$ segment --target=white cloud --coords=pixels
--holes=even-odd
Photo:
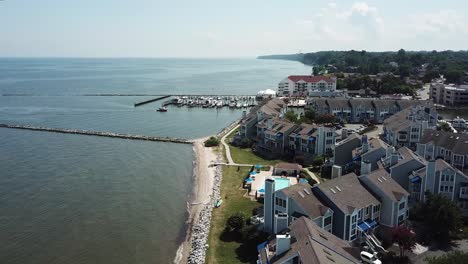
[[[449,49],[466,49],[463,44],[468,40],[468,18],[456,10],[441,10],[433,12],[408,13],[397,16],[380,12],[377,6],[372,6],[365,2],[356,2],[351,5],[346,6],[330,3],[316,11],[316,14],[309,17],[297,18],[293,23],[298,32],[303,32],[294,40],[303,45],[303,50],[328,50],[332,49],[343,50],[355,49],[378,50],[395,50],[402,48],[416,50]],[[310,39],[317,40],[311,44]]]

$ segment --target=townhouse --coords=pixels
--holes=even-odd
[[[403,147],[397,150],[393,147],[388,148],[385,156],[380,160],[379,167],[385,168],[390,174],[393,179],[401,186],[406,190],[409,190],[408,180],[412,172],[421,168],[425,167],[427,163],[425,159],[415,153],[407,147]]]
[[[354,123],[362,122],[366,120],[374,120],[376,111],[374,104],[372,99],[350,99],[349,102],[350,105],[352,110],[352,114],[350,118],[351,122],[356,122]]]
[[[332,155],[333,151],[333,147],[336,141],[336,133],[334,127],[326,127],[306,124],[302,124],[296,126],[295,130],[289,134],[289,149],[293,151],[296,154],[304,154],[308,156],[323,155]]]
[[[438,115],[434,108],[423,106],[414,106],[405,109],[386,119],[383,124],[384,137],[386,142],[393,146],[398,147],[406,146],[415,149],[417,144],[421,140],[424,129],[435,129],[437,124]]]
[[[327,103],[329,107],[329,114],[333,115],[338,119],[344,121],[351,121],[352,113],[352,107],[350,104],[348,99],[340,98],[336,98],[328,100],[327,99]]]
[[[270,118],[260,121],[257,125],[257,135],[254,139],[255,143],[255,151],[264,155],[271,158],[279,157],[284,154],[286,147],[287,149],[289,135],[296,127],[296,125],[288,121],[280,119],[275,119]]]
[[[317,198],[321,201],[333,211],[333,218],[332,233],[341,239],[351,242],[363,236],[364,233],[371,229],[375,228],[380,220],[381,208],[381,202],[365,188],[361,184],[356,174],[352,173],[315,185],[312,189]]]
[[[284,230],[293,222],[297,219],[304,216],[310,219],[320,227],[329,232],[332,232],[333,215],[333,211],[329,208],[321,203],[313,193],[311,187],[308,183],[299,183],[288,187],[281,183],[281,179],[269,179],[265,180],[264,211],[264,231],[271,233],[278,233]]]
[[[364,186],[368,188],[381,202],[381,216],[379,224],[386,227],[391,228],[399,225],[404,224],[409,215],[408,204],[409,196],[410,194],[394,180],[393,180],[391,176],[385,169],[381,168],[370,173],[359,177]]]
[[[382,123],[385,119],[402,110],[410,107],[420,105],[429,106],[433,105],[429,101],[417,100],[385,100],[381,99],[353,98],[349,99],[341,98],[308,98],[306,101],[306,109],[314,110],[318,116],[319,115],[330,114],[341,120],[348,122],[361,122],[365,120],[373,120],[378,123]]]
[[[359,134],[354,133],[352,134],[346,138],[336,143],[334,147],[334,156],[333,160],[334,164],[342,167],[347,165],[352,162],[353,158],[353,150],[356,149],[362,145],[361,140],[362,142],[362,138]]]
[[[427,129],[423,133],[423,137],[417,145],[417,153],[428,160],[431,160],[441,158],[454,167],[463,171],[468,166],[468,135]]]
[[[468,167],[468,135],[442,131],[425,129],[423,136],[416,149],[417,153],[428,160],[440,158],[446,161],[454,167],[463,171]]]
[[[374,170],[378,168],[378,161],[386,154],[387,150],[390,146],[378,138],[373,138],[368,141],[367,135],[363,135],[361,139],[362,142],[360,147],[357,148],[352,151],[353,161],[364,161],[371,166],[369,170],[370,171]]]
[[[326,231],[309,219],[304,217],[301,217],[293,222],[285,233],[276,235],[275,239],[269,242],[260,244],[256,249],[259,251],[257,264],[289,264],[293,263],[312,264],[330,263],[351,264],[356,264],[361,263],[359,255],[360,249],[351,245]]]
[[[239,134],[241,138],[251,138],[256,136],[257,132],[256,124],[268,118],[276,118],[285,113],[287,106],[283,100],[278,98],[274,98],[263,103],[260,107],[256,107],[251,110],[249,114],[244,114],[240,122],[239,130]]]
[[[310,95],[319,96],[333,96],[336,92],[336,78],[334,77],[319,76],[301,75],[291,75],[281,81],[278,85],[278,92],[279,96],[301,97]]]
[[[410,175],[409,182],[410,201],[413,203],[422,202],[426,200],[425,192],[428,191],[432,193],[440,194],[458,204],[464,216],[468,216],[468,176],[445,161],[441,159],[428,161],[427,166],[415,171]]]

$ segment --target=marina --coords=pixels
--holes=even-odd
[[[258,104],[258,98],[254,96],[248,96],[250,95],[242,96],[228,96],[224,95],[204,96],[177,96],[169,100],[163,102],[162,106],[165,107],[169,105],[174,105],[178,107],[186,106],[187,107],[218,108],[222,108],[224,107],[236,109],[240,109],[244,108],[253,107]]]

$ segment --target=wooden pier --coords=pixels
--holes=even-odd
[[[167,96],[163,96],[155,98],[141,102],[137,103],[134,104],[134,107],[136,107],[147,104],[153,102],[161,100],[172,96],[170,95],[165,95]]]
[[[185,139],[166,137],[147,136],[141,135],[123,134],[119,133],[105,132],[89,130],[68,129],[56,128],[41,127],[25,125],[3,124],[0,123],[0,128],[21,129],[25,130],[40,131],[52,132],[56,133],[75,134],[84,135],[105,137],[126,139],[135,140],[153,141],[160,142],[165,142],[187,144],[192,144],[193,142],[189,140]]]

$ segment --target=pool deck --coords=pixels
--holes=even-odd
[[[298,183],[297,177],[272,176],[273,172],[273,166],[270,167],[272,168],[268,171],[261,171],[254,176],[254,181],[251,182],[251,189],[249,193],[249,196],[255,197],[256,192],[264,187],[265,183],[266,178],[273,178],[271,179],[278,178],[289,179],[289,187]]]

